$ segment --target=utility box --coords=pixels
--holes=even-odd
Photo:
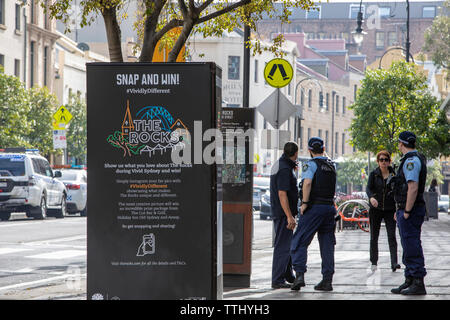
[[[174,299],[222,299],[222,212],[220,176],[216,163],[205,164],[202,151],[212,143],[203,140],[203,132],[208,129],[217,129],[221,103],[221,70],[213,63],[87,63],[88,144],[87,157],[88,172],[87,265],[87,299],[121,300]],[[174,161],[175,154],[183,161]]]
[[[424,198],[426,205],[426,213],[427,219],[431,218],[438,219],[438,193],[436,192],[424,192]]]

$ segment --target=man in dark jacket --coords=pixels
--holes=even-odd
[[[284,153],[277,162],[273,165],[270,180],[270,188],[271,210],[275,233],[272,269],[272,288],[276,289],[292,287],[287,282],[292,283],[294,279],[290,254],[290,248],[293,231],[296,225],[295,217],[298,212],[298,197],[297,180],[294,171],[297,166],[296,161],[298,157],[298,145],[294,142],[287,142],[284,147]]]
[[[372,266],[372,271],[377,270],[378,254],[378,239],[382,220],[386,221],[385,222],[390,252],[391,268],[393,272],[401,267],[398,263],[396,233],[396,223],[394,219],[395,210],[396,210],[393,194],[389,190],[387,183],[390,178],[395,175],[393,168],[390,166],[391,162],[390,152],[384,150],[377,153],[377,159],[378,167],[370,173],[366,191],[370,205],[369,215],[370,227],[370,259]]]

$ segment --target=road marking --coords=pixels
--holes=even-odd
[[[79,235],[77,236],[68,237],[64,238],[56,238],[36,241],[26,242],[22,244],[29,245],[41,245],[48,244],[52,242],[63,242],[80,240],[87,239],[87,235]]]
[[[0,272],[5,273],[30,273],[34,271],[35,271],[35,269],[29,268],[22,268],[24,269],[14,270],[0,270]]]
[[[68,274],[70,275],[63,275],[50,278],[43,279],[35,281],[20,283],[3,287],[0,287],[0,291],[1,291],[18,288],[26,286],[30,286],[29,287],[40,284],[45,283],[53,282],[57,280],[61,280],[69,278],[73,278],[73,274]],[[80,277],[86,277],[86,274],[81,274]]]
[[[56,251],[48,253],[40,254],[29,256],[25,256],[25,258],[42,259],[64,259],[76,257],[86,255],[86,251],[82,250],[63,250],[61,251]]]
[[[12,248],[0,248],[0,255],[5,254],[20,252],[27,251],[31,250],[32,249],[28,249]]]

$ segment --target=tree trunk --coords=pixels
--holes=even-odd
[[[117,20],[116,11],[116,7],[112,7],[108,9],[103,9],[102,14],[104,19],[107,37],[109,53],[111,62],[123,62],[123,59],[121,43],[121,30]]]
[[[174,46],[170,52],[168,56],[168,62],[176,62],[176,60],[181,50],[188,38],[194,26],[194,20],[190,19],[184,22],[182,31],[181,32]]]

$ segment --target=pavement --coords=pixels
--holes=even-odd
[[[305,275],[306,286],[297,292],[286,289],[271,289],[272,240],[271,221],[254,220],[255,228],[252,256],[252,269],[251,284],[249,288],[224,288],[223,300],[416,300],[450,300],[450,214],[444,213],[439,213],[439,218],[425,221],[422,230],[422,243],[424,251],[426,268],[428,273],[425,279],[428,294],[424,296],[409,296],[395,295],[390,293],[391,288],[397,287],[404,281],[403,268],[392,273],[390,266],[388,243],[384,223],[380,232],[378,269],[374,272],[370,271],[369,254],[369,234],[360,230],[344,230],[336,233],[335,272],[332,292],[317,292],[313,288],[321,279],[320,267],[321,263],[317,237],[313,239],[308,252],[308,271]],[[67,278],[43,285],[36,285],[9,291],[7,295],[0,295],[0,299],[25,300],[86,300],[86,279],[83,275],[81,278]],[[401,262],[402,250],[399,237],[397,233],[399,263]]]

